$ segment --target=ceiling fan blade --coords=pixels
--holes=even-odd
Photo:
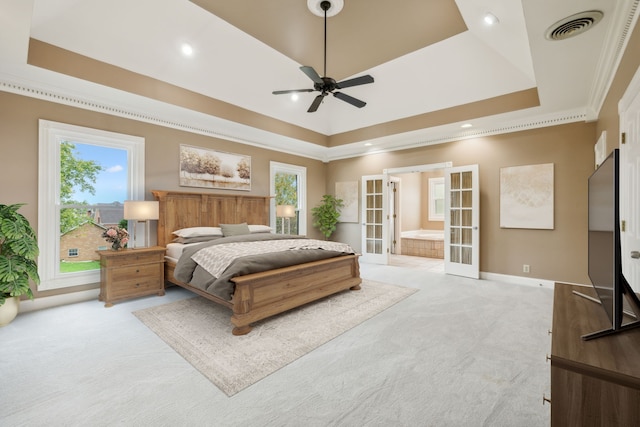
[[[341,89],[354,86],[366,84],[373,83],[374,81],[373,77],[369,75],[365,75],[363,76],[362,76],[347,80],[340,82],[336,83],[336,88]]]
[[[312,92],[315,90],[313,89],[298,89],[296,90],[286,90],[274,91],[271,93],[275,95],[282,94],[294,93],[307,92]]]
[[[350,104],[356,107],[361,108],[365,106],[366,102],[360,100],[340,92],[334,92],[333,95],[337,98]]]
[[[318,74],[313,67],[307,66],[301,66],[300,69],[315,83],[317,83],[321,85],[325,83],[324,82],[320,76]]]
[[[321,103],[325,95],[321,94],[316,97],[307,111],[307,112],[311,113],[316,111]]]

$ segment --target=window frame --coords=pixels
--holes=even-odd
[[[270,192],[273,196],[270,201],[270,225],[275,231],[277,227],[276,222],[276,204],[275,197],[276,193],[275,184],[275,178],[277,173],[297,174],[298,191],[297,198],[298,205],[295,207],[298,212],[298,235],[307,235],[307,206],[306,202],[307,196],[306,178],[307,168],[302,166],[270,161]]]
[[[444,201],[445,197],[444,193],[445,179],[444,177],[435,177],[433,178],[429,178],[428,182],[429,182],[429,198],[428,220],[431,221],[444,221]],[[436,200],[442,200],[443,211],[442,214],[436,214]],[[435,196],[436,192],[435,190],[437,185],[441,185],[443,194],[442,198],[438,199]]]
[[[145,168],[144,164],[145,138],[40,119],[39,124],[39,167],[38,190],[38,234],[39,248],[38,267],[40,279],[39,290],[52,290],[100,282],[100,270],[69,273],[60,273],[60,225],[59,221],[60,209],[60,142],[67,141],[97,145],[126,150],[128,162],[127,200],[144,200]]]

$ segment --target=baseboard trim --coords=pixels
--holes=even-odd
[[[22,300],[20,303],[20,313],[33,311],[48,308],[75,303],[91,300],[97,300],[99,295],[100,289],[92,289],[84,291],[56,295],[47,297],[37,298],[33,300]]]
[[[528,286],[543,287],[553,289],[555,281],[542,279],[517,276],[485,272],[480,272],[480,278],[482,279],[513,284],[524,285]]]

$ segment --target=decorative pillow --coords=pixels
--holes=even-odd
[[[181,243],[185,244],[192,243],[204,242],[222,238],[224,236],[220,235],[215,235],[213,236],[209,235],[211,236],[207,236],[185,237],[177,237],[172,241],[175,243]]]
[[[211,236],[223,236],[222,228],[218,227],[193,227],[189,228],[186,228],[175,231],[171,233],[180,237],[184,237],[186,238],[190,237]]]
[[[250,225],[252,224],[248,225],[248,226],[251,233],[269,233],[273,231],[274,230],[270,227],[265,225]]]
[[[222,232],[225,237],[228,236],[250,234],[251,232],[248,225],[245,222],[240,224],[219,224],[222,230]]]

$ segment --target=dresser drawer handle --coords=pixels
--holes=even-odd
[[[138,287],[141,285],[138,283],[137,282],[135,286]]]
[[[139,273],[139,269],[138,270],[137,268],[136,273]]]

